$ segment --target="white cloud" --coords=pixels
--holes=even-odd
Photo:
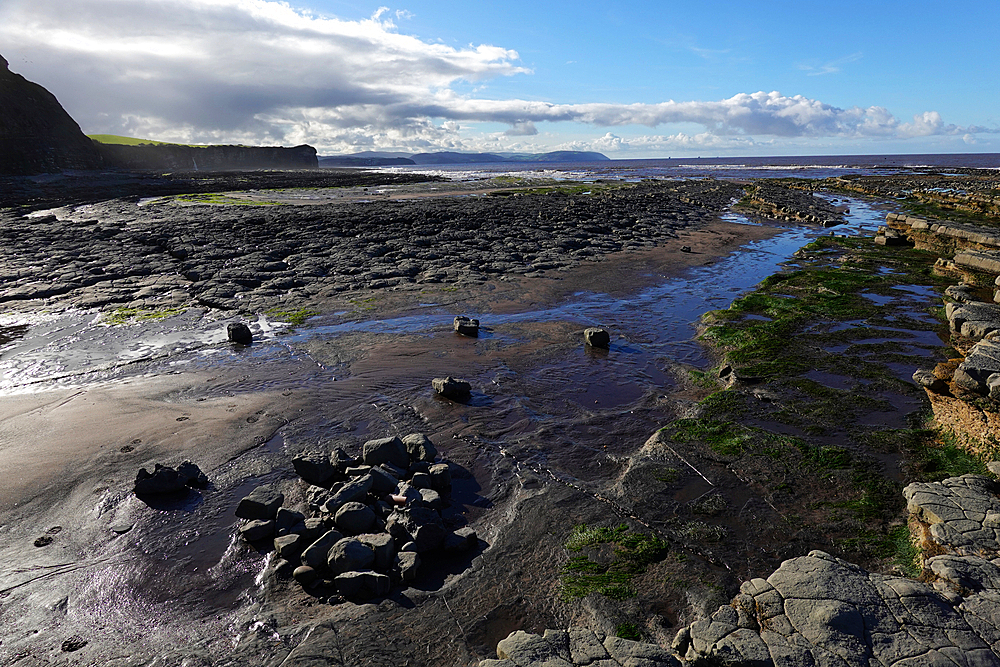
[[[351,20],[322,16],[271,0],[1,0],[0,5],[0,44],[6,57],[15,62],[33,61],[25,75],[52,90],[87,132],[105,132],[183,142],[309,143],[326,152],[384,148],[461,150],[502,143],[517,137],[532,137],[525,148],[549,149],[560,139],[538,133],[540,123],[573,123],[602,130],[630,126],[657,127],[695,124],[702,130],[618,140],[611,134],[587,143],[614,152],[708,147],[737,149],[774,138],[902,138],[997,131],[985,128],[948,126],[934,110],[917,115],[911,123],[902,123],[882,106],[839,108],[818,100],[772,92],[741,93],[721,100],[625,104],[602,103],[563,104],[515,99],[485,99],[482,84],[498,77],[529,75],[515,51],[488,44],[458,48],[400,33],[392,19],[409,19],[410,13],[381,7],[367,19]],[[511,129],[496,135],[476,134],[467,123],[504,123]],[[828,69],[861,56],[856,54],[823,66]]]

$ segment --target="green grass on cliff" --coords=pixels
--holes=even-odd
[[[111,145],[129,145],[133,146],[142,145],[173,145],[168,142],[161,142],[152,140],[127,137],[117,135],[101,134],[87,135],[92,140],[102,144]]]

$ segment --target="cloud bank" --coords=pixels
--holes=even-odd
[[[381,9],[368,19],[354,21],[316,15],[282,2],[263,0],[4,0],[0,7],[0,43],[12,67],[52,90],[88,133],[110,133],[194,143],[311,143],[325,153],[396,148],[414,150],[477,150],[501,142],[541,142],[539,124],[572,123],[600,137],[575,147],[613,152],[691,147],[741,147],[780,138],[901,139],[939,135],[973,135],[997,130],[946,124],[937,112],[928,111],[905,123],[880,106],[840,108],[814,99],[771,92],[742,93],[717,101],[669,101],[653,104],[562,104],[514,99],[486,99],[458,92],[469,83],[530,74],[514,51],[489,44],[456,48],[401,33],[393,20],[407,20],[408,12]],[[701,131],[624,140],[604,130],[633,126],[651,128],[695,124]],[[470,123],[502,124],[507,131],[479,133]]]

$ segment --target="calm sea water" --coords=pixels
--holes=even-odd
[[[761,157],[719,158],[677,158],[568,163],[499,163],[400,167],[382,168],[388,172],[409,172],[433,174],[456,180],[473,180],[505,175],[532,176],[562,180],[594,181],[599,179],[636,181],[649,178],[686,178],[709,177],[738,180],[758,178],[796,177],[818,179],[855,174],[880,175],[909,170],[944,170],[967,168],[1000,169],[1000,154],[965,154]]]

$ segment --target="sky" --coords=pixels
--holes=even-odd
[[[114,134],[172,142],[315,146],[322,156],[370,151],[543,152],[553,150],[598,151],[615,158],[1000,152],[1000,92],[995,31],[1000,22],[1000,2],[911,0],[722,2],[718,0],[455,2],[451,0],[400,0],[399,4],[331,0],[0,0],[0,51],[14,71],[52,91],[87,134]]]

